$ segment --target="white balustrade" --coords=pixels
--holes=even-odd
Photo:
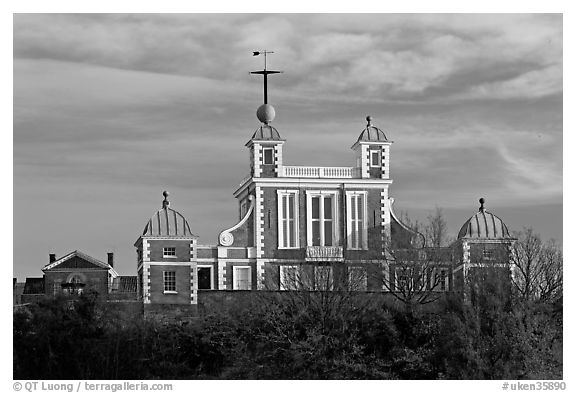
[[[313,178],[360,178],[360,171],[353,167],[323,167],[301,166],[283,166],[282,168],[281,177],[290,177]]]

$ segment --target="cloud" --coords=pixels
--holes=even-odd
[[[275,125],[286,140],[284,155],[286,165],[353,166],[356,160],[350,148],[364,127],[366,114],[394,141],[391,154],[392,194],[402,208],[423,209],[439,206],[468,209],[481,196],[487,197],[491,206],[536,206],[562,203],[562,15],[243,15],[57,15],[26,14],[14,16],[14,212],[15,266],[41,260],[52,246],[67,248],[116,247],[121,255],[134,256],[130,246],[149,216],[160,206],[162,189],[171,190],[174,207],[186,214],[204,244],[214,243],[218,231],[237,220],[237,206],[231,193],[250,168],[245,144],[258,125],[254,112],[262,100],[261,79],[247,73],[262,66],[263,58],[251,56],[251,50],[274,49],[269,66],[286,72],[270,78],[270,101],[277,107]],[[29,251],[29,237],[42,238],[42,242]],[[65,221],[67,225],[55,232],[52,227]]]
[[[14,45],[16,57],[41,58],[87,63],[110,67],[179,75],[200,75],[214,79],[237,81],[241,75],[260,64],[249,56],[253,49],[275,49],[271,63],[288,71],[275,82],[285,90],[301,91],[303,87],[308,95],[320,90],[326,94],[340,93],[351,96],[365,96],[370,99],[450,99],[469,99],[482,98],[496,89],[496,97],[503,99],[558,93],[562,89],[561,76],[562,34],[561,15],[356,15],[153,15],[16,15]],[[479,64],[495,69],[506,68],[509,72],[492,81],[461,78],[454,84],[453,75],[473,75]],[[541,88],[535,88],[528,83],[536,78]],[[499,93],[508,84],[514,85],[504,94]],[[502,89],[491,87],[503,83]],[[444,85],[451,80],[449,88]]]

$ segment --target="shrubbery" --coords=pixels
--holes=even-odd
[[[257,379],[562,379],[562,304],[540,304],[519,300],[504,302],[494,298],[478,297],[475,305],[464,305],[456,298],[447,298],[433,308],[409,310],[387,305],[382,296],[349,296],[345,302],[316,302],[310,297],[306,302],[254,293],[261,298],[249,308],[207,315],[189,324],[164,324],[140,320],[127,321],[110,311],[93,296],[83,296],[72,306],[64,300],[51,300],[14,313],[14,379],[192,379],[202,378]],[[313,293],[305,296],[321,296]]]

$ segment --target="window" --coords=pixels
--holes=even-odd
[[[264,162],[263,163],[267,165],[270,164],[274,164],[274,149],[272,148],[264,148],[263,151],[264,158]]]
[[[448,291],[449,289],[449,280],[448,269],[435,269],[434,272],[434,281],[432,285],[433,290],[438,291]]]
[[[366,212],[367,208],[366,199],[366,192],[346,192],[347,200],[347,247],[350,249],[368,249],[367,234],[367,227]]]
[[[233,272],[233,290],[251,290],[251,268],[248,266],[235,266]]]
[[[71,295],[81,295],[85,286],[84,279],[79,275],[76,274],[69,278],[67,282],[61,284],[62,291],[66,294]]]
[[[164,271],[163,273],[164,293],[176,293],[176,272],[174,271]]]
[[[315,276],[315,289],[322,291],[328,291],[333,290],[333,274],[331,266],[315,266],[314,270]]]
[[[348,287],[350,291],[367,291],[367,275],[366,268],[358,266],[353,266],[348,268]]]
[[[395,273],[396,279],[395,287],[396,291],[411,292],[414,288],[414,284],[413,280],[414,276],[414,272],[412,268],[406,268],[400,267],[395,269]]]
[[[337,213],[337,192],[315,191],[307,193],[307,234],[308,246],[338,246],[338,237],[337,224],[338,220]]]
[[[380,167],[382,162],[381,157],[381,151],[379,150],[370,150],[370,166],[373,167]]]
[[[166,257],[175,257],[176,255],[176,251],[175,247],[164,247],[163,250],[163,256]]]
[[[280,266],[280,290],[295,290],[301,287],[300,279],[300,275],[298,266]]]
[[[298,217],[298,190],[278,190],[278,244],[279,248],[299,248]]]
[[[483,249],[482,254],[483,259],[491,259],[493,258],[493,254],[492,250],[484,250]]]
[[[213,281],[212,266],[199,266],[198,269],[198,289],[202,289],[206,290],[213,289]]]
[[[243,199],[240,203],[240,219],[242,219],[245,215],[247,211],[247,199]]]

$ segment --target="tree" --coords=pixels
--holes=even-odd
[[[427,225],[425,226],[426,244],[431,247],[443,247],[447,245],[448,238],[447,225],[442,208],[436,206],[434,212],[429,214],[427,218]]]
[[[416,249],[388,250],[386,263],[387,267],[382,276],[383,287],[395,298],[405,305],[410,311],[415,306],[434,302],[441,298],[443,292],[449,290],[449,275],[450,269],[448,265],[451,256],[449,249],[415,248]]]
[[[563,282],[563,257],[562,252],[558,244],[553,239],[544,244],[538,234],[534,232],[532,228],[525,228],[522,232],[516,234],[518,239],[513,246],[512,254],[513,272],[513,284],[519,295],[526,300],[539,300],[553,302],[562,296]]]

